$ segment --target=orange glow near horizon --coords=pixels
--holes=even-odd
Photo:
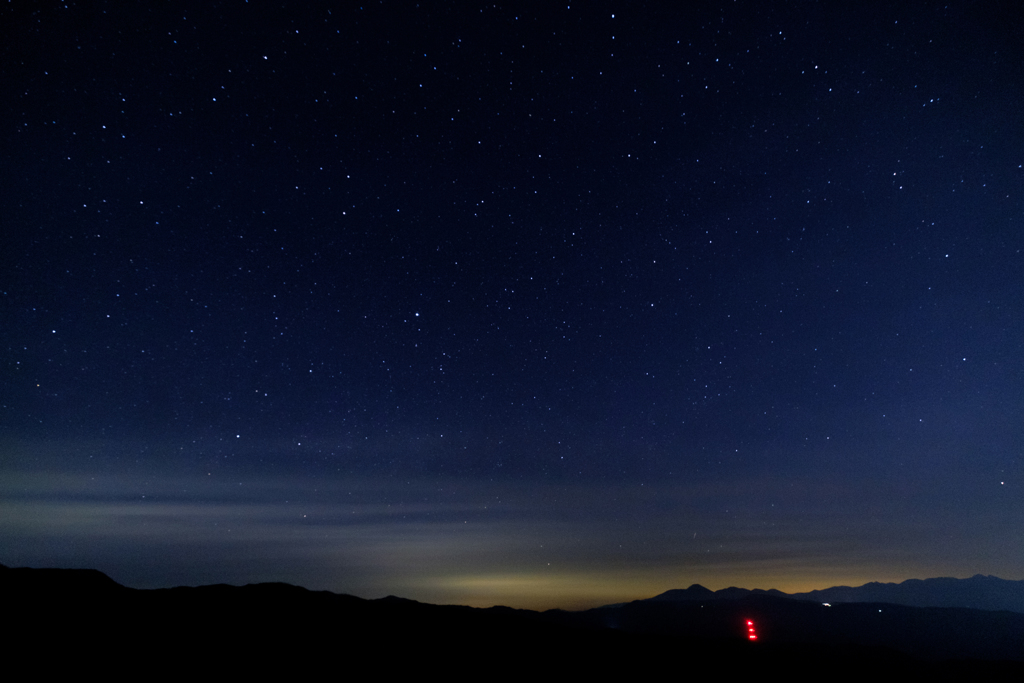
[[[775,589],[788,593],[806,592],[838,585],[859,586],[878,579],[866,572],[864,576],[825,572],[801,571],[787,576],[781,571],[759,574],[727,567],[717,567],[712,570],[695,571],[677,568],[639,572],[570,571],[535,573],[486,573],[419,578],[392,589],[407,597],[437,604],[461,604],[476,607],[504,606],[540,610],[555,608],[574,610],[650,598],[671,589],[684,589],[696,583],[713,591],[729,587]],[[899,582],[909,577],[891,578],[884,575],[881,580]]]

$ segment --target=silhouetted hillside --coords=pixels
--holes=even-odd
[[[565,675],[630,676],[664,675],[666,665],[679,672],[761,673],[776,669],[807,677],[820,675],[821,666],[856,672],[931,673],[1002,668],[1005,664],[965,659],[1023,659],[1024,614],[868,605],[840,605],[832,608],[770,595],[757,595],[718,601],[644,601],[583,612],[550,611],[543,613],[499,607],[487,609],[431,605],[394,597],[372,600],[278,584],[137,590],[123,587],[97,571],[0,569],[7,651],[46,672],[66,673],[95,670],[104,675],[130,674],[322,675],[325,667],[337,675],[421,674],[432,669],[450,678]],[[742,619],[755,618],[761,641],[747,643]],[[938,666],[922,658],[965,660]]]
[[[636,632],[689,637],[698,634],[726,637],[740,634],[744,619],[755,620],[760,641],[774,643],[852,644],[889,647],[928,661],[951,659],[1003,659],[1024,661],[1024,615],[1007,611],[989,611],[958,608],[921,608],[883,603],[843,603],[830,606],[760,592],[729,598],[717,593],[708,599],[647,600],[567,614],[566,623],[595,624]]]

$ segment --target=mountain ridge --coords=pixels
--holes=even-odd
[[[1010,670],[1024,671],[1024,613],[961,608],[923,608],[880,603],[838,603],[833,607],[771,591],[732,588],[713,592],[697,584],[679,592],[713,599],[651,599],[575,612],[436,605],[394,596],[373,600],[279,583],[140,589],[125,587],[96,570],[8,568],[0,564],[0,598],[5,606],[4,621],[12,635],[9,651],[36,661],[55,650],[65,652],[69,668],[102,657],[115,642],[119,652],[132,653],[123,667],[159,660],[187,672],[211,659],[225,671],[296,673],[293,653],[302,652],[314,663],[332,661],[337,649],[412,674],[428,668],[451,665],[453,651],[469,670],[484,670],[494,662],[524,675],[555,662],[556,672],[628,675],[655,662],[702,661],[729,662],[730,670],[751,674],[773,667],[817,676],[823,666],[867,673],[883,670],[912,674]],[[757,622],[758,642],[747,642],[747,620]]]
[[[995,611],[1003,610],[1024,613],[1024,581],[1007,580],[990,575],[977,574],[967,579],[944,577],[924,579],[909,579],[899,583],[870,582],[858,587],[838,586],[806,592],[788,594],[775,589],[748,589],[733,587],[712,591],[696,583],[685,589],[672,589],[647,599],[651,601],[731,600],[752,595],[771,595],[798,600],[826,603],[884,603],[916,607],[954,607]]]

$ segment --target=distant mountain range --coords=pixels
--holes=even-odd
[[[830,608],[818,601],[827,591],[799,596],[734,588],[713,592],[699,585],[631,603],[575,612],[431,605],[394,597],[370,600],[281,584],[223,585],[145,590],[130,589],[95,570],[7,568],[0,564],[0,600],[7,666],[60,674],[96,670],[108,678],[144,674],[305,677],[324,674],[420,675],[426,671],[444,672],[445,678],[591,676],[603,678],[716,673],[730,678],[784,670],[788,679],[817,679],[826,671],[861,675],[968,676],[1024,672],[1024,613],[955,607],[919,607],[877,602],[842,602],[834,597]],[[1007,585],[1019,590],[1020,583],[985,577],[963,580],[945,579],[827,590],[857,591],[918,586]],[[758,641],[747,640],[747,621],[756,623]]]
[[[951,607],[990,610],[1006,610],[1024,613],[1024,581],[1013,581],[979,574],[967,579],[946,578],[912,579],[897,584],[873,582],[857,587],[839,586],[803,593],[787,594],[777,590],[744,589],[735,587],[712,591],[696,583],[686,589],[670,590],[648,600],[655,601],[731,600],[752,595],[766,595],[831,604],[846,603],[885,603],[917,607]]]

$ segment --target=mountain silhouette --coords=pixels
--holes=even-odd
[[[126,588],[96,570],[6,568],[0,565],[0,585],[7,659],[54,673],[74,673],[92,669],[108,675],[282,675],[411,675],[436,670],[447,677],[600,676],[704,675],[708,674],[753,675],[776,669],[806,679],[828,670],[868,674],[943,675],[1024,670],[1024,614],[961,608],[925,608],[873,603],[823,605],[763,591],[710,591],[697,585],[678,592],[697,599],[653,599],[577,612],[433,605],[391,596],[375,600],[275,583],[237,586],[219,585],[146,590]],[[747,642],[746,620],[754,620],[760,640]]]
[[[858,587],[839,586],[802,593],[787,594],[777,590],[744,589],[734,587],[712,591],[696,583],[685,589],[673,589],[648,599],[650,601],[730,600],[755,595],[770,595],[823,603],[876,602],[918,607],[957,607],[987,610],[1006,610],[1024,613],[1024,581],[1013,581],[979,574],[967,579],[946,578],[912,579],[897,584],[872,582]]]
[[[1024,613],[1024,581],[1012,581],[979,574],[967,579],[946,578],[910,579],[900,583],[883,583],[873,582],[854,588],[841,586],[805,593],[794,594],[792,597],[820,602],[882,602],[921,607],[962,607],[989,610],[1007,610]]]

